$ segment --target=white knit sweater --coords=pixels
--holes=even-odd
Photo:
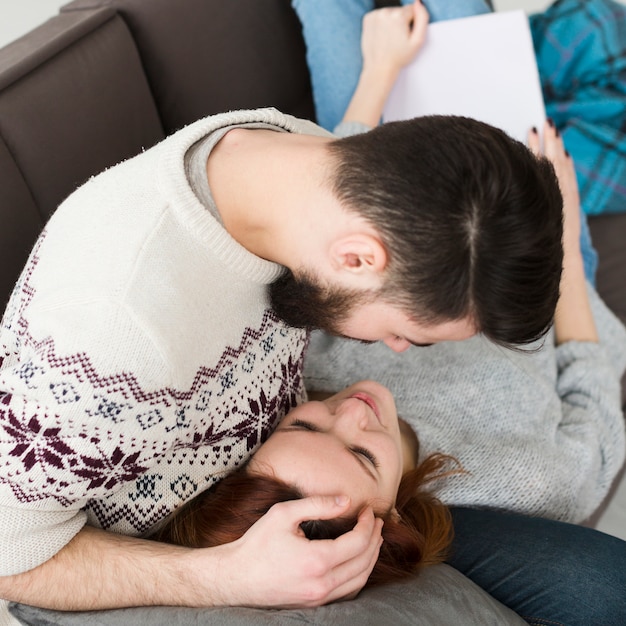
[[[193,143],[224,126],[261,122],[291,133],[327,134],[315,125],[269,110],[222,114],[196,122],[147,151],[96,176],[71,195],[55,213],[35,247],[12,296],[0,330],[0,575],[17,574],[49,560],[86,522],[124,534],[142,535],[183,501],[207,487],[249,456],[290,408],[304,399],[301,371],[306,333],[282,325],[268,307],[266,286],[278,277],[283,268],[254,256],[233,240],[191,191],[183,165],[184,154]]]
[[[599,298],[592,287],[588,287],[601,344],[570,342],[554,347],[552,332],[545,340],[544,348],[534,353],[521,353],[501,348],[480,336],[461,342],[446,342],[426,348],[414,348],[396,355],[380,344],[367,346],[314,333],[304,366],[307,390],[336,390],[366,377],[387,385],[394,393],[400,415],[409,422],[419,436],[422,456],[438,450],[456,456],[468,473],[449,477],[435,485],[439,497],[449,505],[495,508],[578,523],[589,517],[601,502],[623,462],[625,450],[624,423],[620,400],[620,378],[626,366],[626,330]]]

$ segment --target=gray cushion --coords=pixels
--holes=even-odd
[[[201,609],[166,607],[155,607],[72,613],[51,611],[18,604],[10,605],[11,612],[25,624],[35,626],[154,626],[160,624],[171,626],[194,626],[203,624],[225,626],[247,626],[252,624],[291,625],[299,623],[339,626],[378,626],[389,624],[396,626],[447,626],[459,624],[466,626],[511,626],[527,624],[524,620],[498,602],[452,567],[443,564],[426,569],[418,577],[394,584],[366,590],[356,600],[328,605],[314,609],[290,610],[266,610],[234,607],[230,608]]]

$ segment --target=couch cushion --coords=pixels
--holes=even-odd
[[[81,14],[68,14],[57,16],[13,46],[27,54],[2,72],[3,59],[0,55],[0,132],[30,189],[42,216],[46,219],[65,196],[95,173],[150,146],[164,136],[132,38],[123,21],[110,10]],[[10,46],[2,51],[6,60],[11,54]]]
[[[206,115],[235,109],[273,106],[282,111],[301,117],[313,118],[314,112],[304,45],[299,22],[288,0],[76,0],[63,7],[61,11],[70,12],[106,6],[117,10],[127,23],[135,39],[159,109],[166,132],[170,133]]]
[[[153,144],[165,136],[133,40],[123,20],[110,9],[57,16],[0,51],[0,211],[2,228],[0,262],[0,299],[3,309],[10,290],[42,226],[63,199],[89,177]]]
[[[626,231],[626,213],[610,215],[594,216],[588,218],[593,243],[599,254],[599,263],[597,275],[597,290],[609,307],[626,324],[626,246],[624,242]]]
[[[4,309],[9,296],[35,240],[43,225],[43,220],[38,211],[30,192],[5,143],[0,136],[0,295],[0,315]]]
[[[452,625],[475,626],[510,626],[527,624],[524,620],[495,600],[471,581],[450,566],[443,564],[426,569],[418,578],[363,591],[356,600],[310,609],[277,611],[235,607],[230,608],[199,609],[167,607],[155,607],[72,613],[51,611],[22,605],[11,605],[11,611],[24,624],[32,626],[150,626],[165,624],[172,626],[194,626],[205,625],[228,626],[313,624],[335,626],[379,626],[383,625],[404,626],[448,626]]]
[[[626,325],[626,246],[624,242],[626,231],[626,213],[594,216],[590,216],[588,220],[593,243],[598,251],[599,261],[597,275],[597,290],[607,305],[618,317]],[[622,379],[622,403],[626,409],[626,375]]]

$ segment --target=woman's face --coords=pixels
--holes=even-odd
[[[267,442],[260,447],[250,461],[249,469],[254,472],[275,477],[297,488],[306,495],[348,495],[351,499],[351,512],[356,513],[369,503],[377,514],[393,509],[403,469],[401,438],[394,399],[388,389],[373,381],[362,381],[321,402],[308,402],[291,411],[283,420]]]

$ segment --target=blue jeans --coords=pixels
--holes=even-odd
[[[330,131],[341,121],[356,87],[362,66],[360,41],[362,20],[365,13],[374,9],[375,0],[292,0],[292,5],[301,21],[307,50],[307,61],[310,72],[317,119],[320,125]],[[484,0],[423,0],[433,22],[486,13],[492,11]],[[581,247],[587,280],[594,286],[597,266],[597,254],[592,244],[586,217],[581,213]],[[402,4],[410,4],[412,0],[402,0]]]
[[[455,537],[449,563],[501,602],[516,612],[531,624],[555,626],[622,626],[626,624],[626,542],[589,528],[544,519],[491,511],[453,508]]]

